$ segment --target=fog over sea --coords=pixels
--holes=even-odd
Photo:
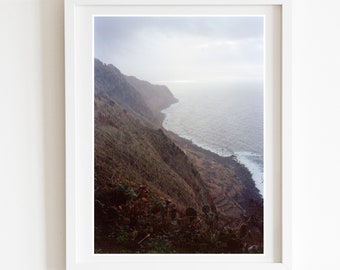
[[[251,173],[254,181],[261,194],[263,195],[263,125],[263,86],[259,83],[235,83],[213,84],[179,83],[167,84],[173,94],[179,101],[163,111],[166,116],[163,122],[164,128],[171,131],[201,147],[216,153],[221,156],[228,156],[235,155],[238,161],[246,166]]]

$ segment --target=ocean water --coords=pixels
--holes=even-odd
[[[173,132],[184,138],[191,140],[194,144],[211,151],[221,156],[228,156],[235,155],[239,162],[245,165],[251,173],[254,181],[261,194],[263,195],[263,170],[264,166],[263,157],[263,87],[261,83],[205,84],[185,83],[181,84],[177,83],[169,86],[174,96],[179,99],[178,103],[172,105],[163,111],[166,116],[163,122],[164,128]]]

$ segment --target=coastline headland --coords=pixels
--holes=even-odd
[[[95,195],[95,244],[97,253],[114,253],[126,251],[131,252],[137,251],[146,252],[154,249],[150,247],[141,247],[139,243],[146,233],[153,235],[148,242],[156,243],[167,235],[168,238],[165,253],[175,247],[176,252],[208,252],[247,253],[248,245],[263,246],[263,200],[248,169],[233,156],[223,157],[202,148],[166,129],[162,125],[161,110],[178,101],[166,86],[155,85],[133,78],[133,83],[113,65],[107,65],[95,60],[95,98],[94,102],[95,114],[95,173],[94,177]],[[216,245],[210,242],[208,235],[215,235],[219,239]],[[121,243],[108,242],[108,234]],[[155,93],[152,100],[147,99],[149,91]],[[201,243],[198,249],[197,242]],[[181,240],[184,236],[185,242]]]

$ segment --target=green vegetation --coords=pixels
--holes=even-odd
[[[189,206],[183,213],[170,199],[161,196],[145,185],[138,185],[135,181],[115,179],[100,191],[101,196],[97,196],[95,206],[96,234],[95,249],[97,253],[244,253],[249,251],[248,246],[254,246],[254,234],[249,235],[249,227],[256,227],[261,235],[262,223],[252,218],[243,218],[240,226],[234,228],[223,226],[219,219],[218,213],[211,211],[209,205],[204,205],[200,211]],[[260,248],[256,252],[262,252]]]

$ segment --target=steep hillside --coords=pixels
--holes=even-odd
[[[157,117],[161,120],[163,120],[163,114],[160,113],[162,110],[168,107],[172,104],[179,101],[175,98],[167,87],[163,85],[154,85],[146,81],[140,80],[135,77],[131,76],[126,76],[127,82],[133,86],[143,97],[148,106]]]
[[[140,93],[131,85],[127,82],[125,76],[115,67],[111,64],[107,65],[103,63],[99,60],[95,59],[94,75],[95,77],[95,96],[99,96],[106,97],[110,100],[114,101],[118,104],[123,108],[131,113],[135,113],[138,117],[146,123],[148,122],[153,123],[156,121],[155,115],[153,113],[148,107],[145,101]]]
[[[179,137],[175,134],[168,132],[168,136],[182,149],[184,149],[185,153],[191,161],[199,173],[207,188],[216,208],[224,218],[225,222],[229,224],[242,215],[253,215],[262,216],[263,208],[263,201],[248,169],[237,161],[233,156],[229,157],[222,157],[207,150],[201,148],[193,144],[189,141]]]
[[[224,158],[202,149],[162,128],[160,110],[177,101],[166,87],[151,84],[123,74],[112,65],[107,65],[95,60],[95,181],[95,248],[97,253],[145,253],[149,252],[164,253],[194,253],[198,252],[209,253],[247,253],[250,247],[256,245],[256,252],[261,252],[263,241],[263,203],[248,170],[232,157]]]
[[[139,184],[147,185],[151,187],[160,194],[176,203],[181,208],[190,207],[200,208],[207,200],[207,192],[199,175],[183,151],[174,144],[164,133],[161,129],[156,130],[145,126],[117,104],[103,97],[96,97],[95,102],[95,177],[98,196],[101,194],[100,187],[114,179],[127,179],[132,180]]]
[[[138,118],[150,122],[159,126],[164,117],[160,111],[166,108],[172,104],[178,101],[166,86],[160,85],[154,85],[146,81],[140,80],[135,77],[122,74],[117,68],[110,64],[108,65],[103,63],[99,60],[95,58],[95,92],[96,96],[103,96],[118,103],[123,108],[133,113],[135,113]]]

